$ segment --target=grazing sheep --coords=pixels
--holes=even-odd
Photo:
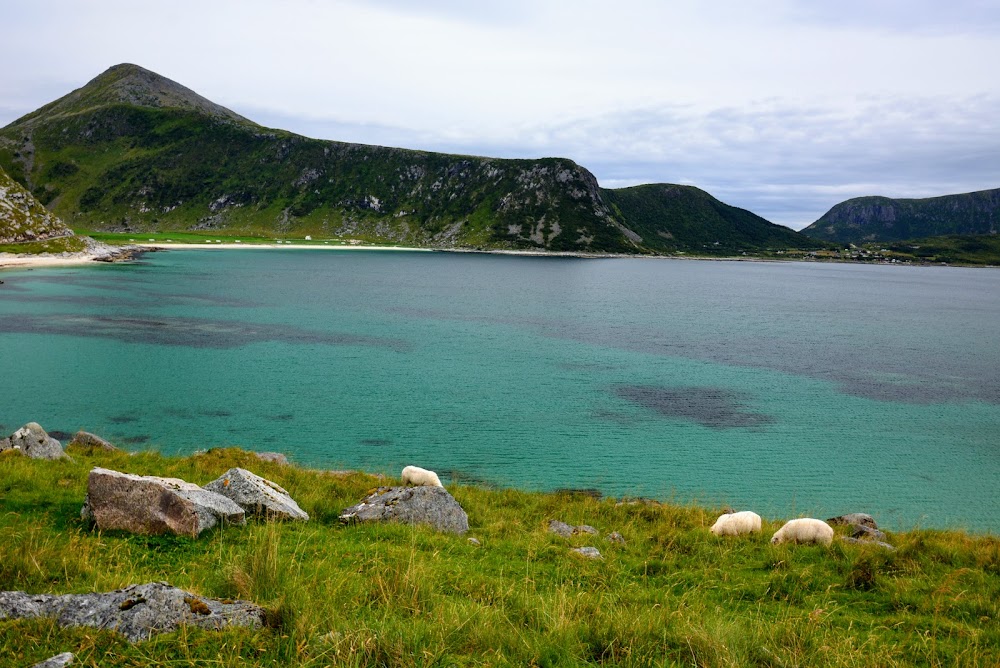
[[[808,518],[790,520],[775,533],[771,540],[771,544],[779,544],[784,542],[805,543],[819,543],[829,546],[833,541],[834,531],[827,523],[821,520]]]
[[[402,471],[401,478],[404,485],[443,487],[438,475],[433,471],[414,466],[406,466]]]
[[[720,516],[710,530],[715,536],[734,536],[761,531],[761,517],[757,514],[751,511],[741,511],[732,513],[724,514]]]

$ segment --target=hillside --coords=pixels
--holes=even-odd
[[[774,224],[748,211],[725,204],[704,191],[691,186],[667,184],[654,184],[612,190],[602,189],[601,194],[614,212],[626,220],[629,228],[639,234],[645,247],[661,252],[676,252],[731,255],[746,250],[800,248],[816,248],[825,245],[782,226]]]
[[[801,232],[813,238],[844,243],[892,241],[951,235],[974,235],[997,234],[1000,230],[1000,189],[922,199],[895,199],[875,196],[855,198],[838,204],[816,221]]]
[[[753,250],[781,242],[792,246],[813,245],[791,231],[725,205],[705,194],[667,205],[660,186],[614,191],[600,189],[592,173],[568,159],[490,159],[312,139],[260,126],[174,82],[136,65],[115,65],[81,88],[0,129],[0,165],[75,229],[127,232],[197,231],[265,236],[313,236],[421,246],[621,253],[671,252],[675,250]]]
[[[45,240],[50,238],[66,236],[73,233],[60,220],[43,206],[26,190],[0,168],[0,244],[6,244]]]

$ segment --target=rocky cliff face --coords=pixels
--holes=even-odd
[[[923,199],[894,199],[883,197],[864,197],[848,200],[837,205],[801,232],[814,238],[845,243],[875,241],[891,241],[947,235],[973,235],[996,234],[1000,231],[1000,189]]]
[[[5,244],[48,239],[73,234],[60,219],[47,210],[25,189],[11,178],[7,173],[0,169],[0,244]]]

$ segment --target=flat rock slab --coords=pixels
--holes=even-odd
[[[96,450],[115,451],[119,451],[119,449],[108,441],[92,433],[81,430],[75,433],[73,438],[68,445]]]
[[[309,515],[305,513],[282,487],[245,469],[233,467],[217,479],[205,485],[204,489],[224,496],[238,504],[246,513],[264,519],[309,520]]]
[[[31,668],[64,668],[72,664],[75,658],[74,654],[70,652],[64,652],[32,666]]]
[[[87,497],[80,515],[85,519],[92,519],[102,531],[115,529],[145,534],[172,533],[182,535],[196,536],[220,523],[245,525],[245,511],[230,499],[180,479],[129,474],[96,467],[89,474]]]
[[[597,548],[590,546],[583,546],[585,547],[572,548],[571,552],[588,559],[604,559]]]
[[[461,534],[468,530],[468,516],[457,501],[442,487],[419,486],[417,487],[381,487],[362,502],[344,510],[339,517],[344,523],[363,522],[392,521],[410,524],[423,524],[431,526],[439,530]]]
[[[232,626],[259,628],[265,623],[265,612],[263,608],[245,601],[223,601],[201,597],[161,582],[132,586],[106,593],[55,595],[33,595],[22,592],[0,592],[0,619],[54,618],[61,627],[80,626],[117,631],[133,642],[147,639],[156,634],[172,632],[183,625],[209,629],[220,629]]]
[[[0,452],[7,450],[16,450],[31,458],[53,460],[67,457],[59,441],[50,437],[38,423],[30,422],[25,425],[6,438],[0,440]]]
[[[573,526],[558,520],[550,520],[548,524],[548,531],[563,537],[570,537],[574,535],[579,535],[583,534],[596,535],[599,533],[595,528],[589,525],[583,525]]]

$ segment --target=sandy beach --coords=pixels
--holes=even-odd
[[[419,251],[424,252],[429,252],[435,249],[396,246],[315,244],[237,243],[192,243],[170,242],[137,242],[132,245],[147,249],[264,249],[333,250]]]

